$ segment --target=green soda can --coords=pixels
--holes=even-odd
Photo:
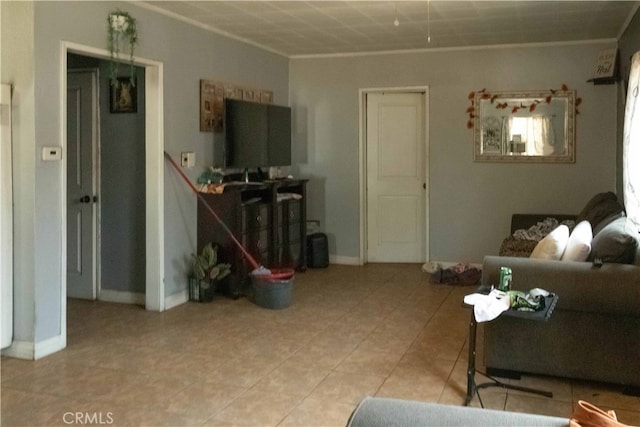
[[[510,268],[506,267],[501,267],[500,270],[500,282],[498,288],[500,290],[505,292],[510,290],[510,287],[512,279],[512,271]]]

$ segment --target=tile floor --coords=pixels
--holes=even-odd
[[[367,394],[462,405],[466,390],[467,343],[469,311],[460,302],[474,288],[432,284],[417,264],[371,264],[364,267],[336,266],[296,274],[294,303],[286,310],[266,310],[245,299],[231,300],[220,297],[210,304],[188,303],[162,313],[146,312],[139,306],[68,300],[68,348],[36,362],[1,357],[2,426],[63,426],[71,424],[173,426],[344,426],[356,403]],[[577,399],[584,399],[607,409],[615,409],[621,422],[640,425],[640,398],[621,395],[615,387],[560,379],[531,376],[513,382],[554,391],[553,399],[495,388],[480,390],[485,404],[489,408],[569,417]]]

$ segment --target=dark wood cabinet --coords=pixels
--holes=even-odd
[[[198,223],[197,240],[198,252],[210,241],[219,247],[219,257],[221,261],[231,263],[232,272],[228,284],[229,288],[222,291],[233,297],[247,293],[250,285],[249,275],[253,268],[242,251],[232,239],[230,233],[237,239],[257,263],[271,269],[278,268],[292,268],[303,272],[306,268],[306,184],[307,180],[278,180],[264,182],[260,184],[227,185],[222,194],[201,194],[207,203],[227,226],[229,233],[215,219],[202,200],[198,199]]]

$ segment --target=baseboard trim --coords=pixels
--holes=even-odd
[[[446,269],[455,266],[461,262],[441,261],[430,261],[423,264],[422,269],[424,272],[431,273],[436,271],[437,269],[442,268]],[[333,264],[345,265],[362,266],[364,265],[359,257],[351,257],[336,255],[330,255],[330,263]],[[475,268],[482,269],[482,263],[469,263],[468,265]]]
[[[363,265],[359,257],[351,257],[335,255],[330,255],[330,263],[333,264],[346,265],[361,266]]]
[[[8,348],[2,350],[2,355],[21,359],[33,360],[35,352],[34,349],[34,343],[25,341],[16,341],[14,340]]]
[[[182,290],[165,298],[165,310],[168,310],[183,304],[189,301],[189,297],[188,290]]]
[[[109,290],[102,289],[98,299],[101,301],[116,303],[121,303],[139,305],[145,306],[146,301],[144,293],[136,293],[123,291]],[[176,293],[165,298],[165,310],[171,309],[188,301],[188,290],[184,290]]]
[[[144,306],[146,302],[144,293],[137,293],[125,291],[121,291],[105,289],[100,289],[98,300],[107,302],[131,304],[140,305]]]
[[[66,346],[66,337],[59,335],[36,343],[25,341],[13,341],[11,345],[2,351],[2,355],[21,359],[32,360],[37,360],[64,349]]]

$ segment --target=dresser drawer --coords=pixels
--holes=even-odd
[[[270,243],[269,230],[267,229],[263,229],[259,231],[255,231],[247,233],[242,235],[242,243],[244,248],[251,254],[257,256],[261,252],[268,251],[271,245]]]
[[[301,204],[299,200],[287,200],[278,204],[278,224],[288,223],[299,222],[301,215]]]
[[[247,231],[252,230],[269,227],[271,223],[270,214],[271,204],[257,204],[245,206],[242,209],[242,220],[241,225],[243,233]]]
[[[281,225],[278,227],[276,232],[277,244],[281,244],[287,242],[296,242],[301,240],[301,223],[300,222],[292,224],[283,226]]]

